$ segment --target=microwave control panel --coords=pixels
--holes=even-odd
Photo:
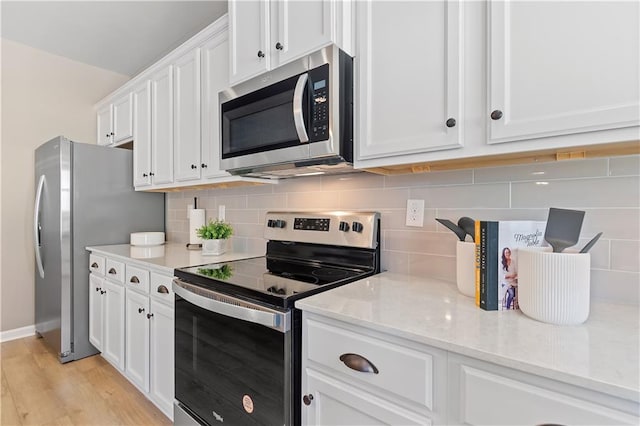
[[[309,132],[310,140],[314,141],[325,140],[329,138],[329,73],[328,75],[329,68],[328,63],[322,66],[312,70],[309,73],[311,84],[311,120]]]

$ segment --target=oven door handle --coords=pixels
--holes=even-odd
[[[172,287],[176,295],[203,309],[226,316],[265,326],[276,330],[285,333],[291,329],[290,312],[282,312],[271,309],[207,289],[191,285],[175,278]]]
[[[307,87],[308,75],[309,74],[305,73],[300,75],[295,87],[293,101],[293,114],[296,131],[300,142],[302,143],[310,141],[309,139],[304,121],[303,108],[304,91]]]

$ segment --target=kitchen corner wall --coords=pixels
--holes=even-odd
[[[455,220],[464,215],[481,220],[546,220],[549,207],[586,210],[578,249],[602,230],[603,236],[591,251],[591,282],[593,299],[638,305],[640,300],[640,155],[558,162],[394,176],[381,176],[362,172],[344,175],[301,178],[283,180],[278,184],[214,190],[187,191],[167,194],[167,239],[173,242],[188,242],[187,206],[198,196],[198,206],[206,208],[207,218],[216,219],[219,205],[226,205],[226,218],[235,228],[233,243],[235,249],[255,248],[264,250],[265,241],[262,237],[265,212],[272,210],[373,210],[382,213],[382,266],[384,270],[405,274],[435,277],[455,282],[455,235],[434,221],[436,217]],[[425,199],[424,226],[419,228],[405,226],[406,199]]]
[[[34,257],[32,224],[34,195],[34,150],[41,144],[59,135],[64,135],[77,142],[96,143],[96,115],[93,105],[100,99],[127,81],[129,77],[58,56],[18,43],[1,39],[1,88],[1,177],[0,196],[2,207],[0,220],[1,224],[0,313],[0,332],[34,325]]]

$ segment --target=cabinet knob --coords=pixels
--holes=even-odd
[[[197,169],[197,166],[195,164],[191,164],[191,169]]]
[[[494,110],[491,114],[490,116],[492,120],[498,120],[502,118],[503,114],[503,112],[499,110]]]
[[[314,398],[312,394],[308,394],[303,396],[303,401],[305,405],[309,406]]]
[[[260,49],[257,53],[257,56],[260,58],[264,58],[265,56],[265,55]]]
[[[277,42],[275,46],[276,49],[279,50],[283,50],[284,46],[279,42]]]
[[[142,176],[144,177],[148,177],[148,174],[147,173],[143,173]]]
[[[148,319],[152,318],[154,315],[153,313],[149,313],[146,315],[147,319]]]
[[[100,291],[101,289],[98,287],[96,287],[96,292]]]
[[[108,272],[109,274],[113,275],[117,274],[117,272],[114,268],[110,268]]]
[[[104,294],[107,292],[102,290],[101,289],[100,294]]]
[[[138,284],[140,283],[139,278],[136,276],[132,276],[130,280],[131,283]]]
[[[114,136],[114,132],[112,132],[111,131],[110,136]]]
[[[108,133],[105,135],[108,139],[110,136],[110,134]]]
[[[201,168],[207,168],[207,164],[203,163],[201,164]]]
[[[140,313],[142,313],[146,310],[143,308],[139,308],[138,311]]]
[[[154,176],[155,174],[153,172],[149,172],[149,176]]]
[[[94,261],[91,265],[91,268],[97,269],[99,265],[95,262]]]
[[[446,122],[446,126],[449,128],[455,127],[456,125],[456,120],[453,118],[449,118]]]

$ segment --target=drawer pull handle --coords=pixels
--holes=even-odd
[[[309,406],[312,402],[314,398],[312,394],[308,394],[303,396],[303,401],[305,405]]]
[[[379,370],[368,360],[360,355],[351,353],[347,353],[341,355],[339,359],[348,367],[354,370],[367,373],[371,373],[378,374]]]
[[[114,268],[110,268],[108,272],[109,274],[113,275],[117,274],[117,272]]]
[[[140,282],[137,276],[132,276],[130,280],[130,282],[135,284],[139,284]]]
[[[167,294],[169,293],[169,291],[165,285],[160,285],[159,287],[158,285],[157,291],[158,293]]]
[[[94,261],[91,265],[91,268],[97,269],[100,266],[95,262]]]

